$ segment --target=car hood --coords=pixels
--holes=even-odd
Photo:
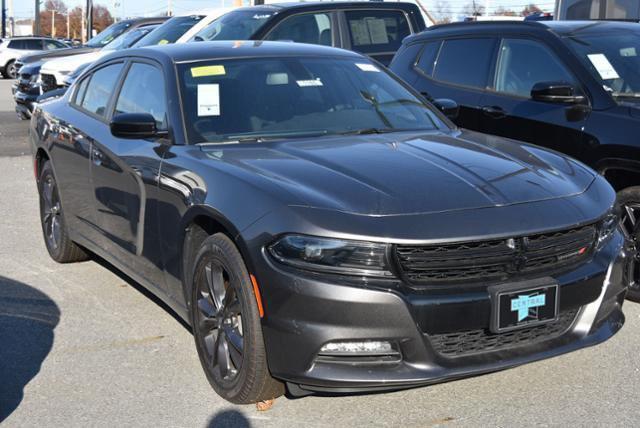
[[[592,170],[578,162],[559,154],[530,145],[468,131],[408,133],[333,137],[261,143],[250,146],[236,145],[224,148],[218,145],[203,145],[203,149],[210,157],[227,163],[247,180],[255,180],[281,197],[291,196],[289,204],[367,215],[397,215],[442,212],[510,205],[571,196],[585,192],[596,176]]]
[[[27,55],[20,58],[19,61],[26,64],[42,60],[48,60],[53,58],[62,57],[66,57],[81,54],[98,50],[100,48],[80,47],[74,47],[72,48],[66,48],[53,50],[40,53]]]
[[[75,71],[75,69],[82,65],[93,62],[111,52],[111,51],[100,50],[73,56],[54,59],[50,60],[43,64],[41,69],[41,73],[48,73],[52,74],[58,72],[70,72]]]

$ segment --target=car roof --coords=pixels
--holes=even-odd
[[[338,56],[358,58],[364,58],[363,55],[350,51],[326,46],[288,42],[242,41],[204,41],[179,44],[158,45],[120,51],[118,54],[109,55],[109,59],[117,57],[137,56],[161,59],[167,59],[175,63],[199,61],[220,58],[266,57],[271,56]]]
[[[626,31],[640,30],[640,25],[632,22],[587,20],[579,21],[517,21],[492,21],[460,22],[433,26],[418,34],[407,37],[404,42],[410,42],[430,38],[435,35],[444,35],[448,36],[464,34],[471,34],[498,31],[499,32],[518,32],[533,33],[542,31],[546,31],[561,37],[569,35],[581,35],[619,30]]]
[[[274,3],[262,5],[250,6],[241,8],[241,10],[278,10],[276,11],[295,9],[338,9],[361,8],[375,9],[382,8],[394,9],[405,8],[412,8],[417,7],[415,4],[407,2],[393,2],[371,1],[358,1],[344,2],[346,1],[326,2],[317,1],[315,2],[302,2],[280,3]]]

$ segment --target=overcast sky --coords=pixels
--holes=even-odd
[[[119,17],[123,16],[128,17],[146,15],[158,15],[166,13],[168,0],[94,0],[95,4],[101,4],[107,6],[115,16]],[[174,13],[178,14],[206,8],[220,7],[224,0],[172,0]],[[33,17],[35,0],[13,0],[14,6],[14,16],[19,19]],[[440,0],[443,6],[442,11],[454,18],[462,14],[463,7],[471,2],[471,0]],[[525,0],[493,0],[488,3],[490,13],[501,6],[520,12],[529,2]],[[541,0],[535,3],[544,10],[553,11],[554,0]],[[422,2],[429,11],[433,13],[437,10],[436,4],[439,0],[423,0]],[[64,0],[69,9],[85,3],[81,0]],[[227,6],[231,6],[234,0],[225,0]],[[485,0],[478,0],[478,4],[485,5]],[[117,2],[120,6],[114,7]]]

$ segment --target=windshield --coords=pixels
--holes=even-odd
[[[136,43],[134,47],[141,47],[174,43],[195,25],[204,18],[204,15],[193,15],[189,16],[181,16],[172,18]]]
[[[432,109],[384,71],[365,59],[272,57],[199,62],[178,65],[187,135],[190,143],[232,141],[245,139],[288,138],[321,135],[378,133],[405,130],[430,130],[447,127]]]
[[[640,98],[640,33],[632,32],[620,33],[616,32],[590,35],[586,36],[572,36],[567,38],[569,46],[580,58],[594,77],[601,82],[604,88],[616,99]]]
[[[216,19],[197,34],[193,40],[248,40],[259,28],[263,26],[272,15],[272,13],[267,11],[254,10],[238,10],[232,11]]]
[[[100,48],[105,46],[119,36],[131,26],[131,22],[118,22],[120,23],[115,23],[108,27],[93,38],[87,42],[87,46],[92,47]]]
[[[103,48],[105,50],[114,51],[118,50],[127,49],[147,35],[151,33],[155,29],[159,27],[155,26],[147,26],[135,29],[120,35],[113,41]]]

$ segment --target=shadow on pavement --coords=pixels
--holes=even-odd
[[[213,415],[207,425],[208,428],[250,428],[251,426],[249,421],[241,412],[234,410],[223,410]]]
[[[60,319],[60,311],[57,305],[45,294],[26,284],[5,277],[0,275],[0,422],[6,419],[18,406],[22,400],[25,386],[38,374],[42,363],[52,348],[54,337],[54,330]]]

